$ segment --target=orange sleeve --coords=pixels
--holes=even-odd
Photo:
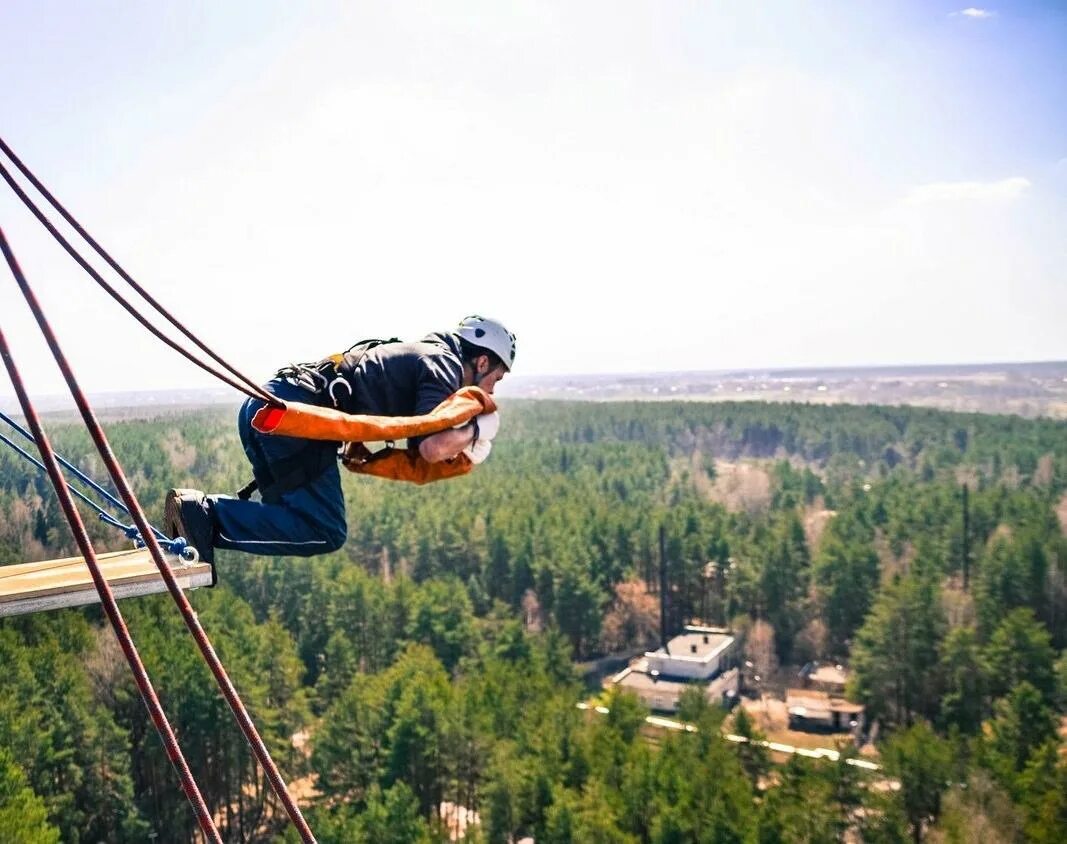
[[[346,414],[335,409],[287,401],[283,408],[264,406],[253,416],[252,425],[259,432],[318,440],[345,442],[371,442],[388,441],[432,434],[466,423],[477,415],[495,410],[496,406],[491,396],[478,387],[463,387],[442,402],[428,414],[408,417],[392,417]]]
[[[408,481],[419,485],[460,476],[467,474],[473,469],[473,463],[465,454],[461,453],[451,460],[434,463],[425,460],[416,449],[386,449],[375,454],[363,462],[348,461],[342,465],[356,473],[393,480]]]

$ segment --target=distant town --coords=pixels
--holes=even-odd
[[[789,401],[824,404],[868,404],[925,406],[954,411],[1016,414],[1029,417],[1067,418],[1067,361],[1050,362],[850,368],[745,370],[608,375],[516,377],[500,387],[509,396],[535,398],[600,400]]]

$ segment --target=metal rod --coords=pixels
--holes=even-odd
[[[661,644],[665,652],[669,654],[669,589],[667,565],[665,527],[661,524],[659,528],[660,585],[661,623]]]
[[[20,289],[60,369],[88,430],[120,495],[142,535],[166,585],[198,647],[213,674],[245,737],[263,768],[274,792],[281,802],[305,844],[314,844],[315,838],[288,791],[287,787],[212,645],[197,616],[166,562],[159,543],[150,529],[140,504],[133,492],[100,424],[66,359],[35,295],[9,249],[6,238],[0,228],[0,243]]]
[[[0,353],[10,377],[24,415],[32,430],[42,458],[72,532],[100,596],[102,605],[131,669],[142,698],[165,748],[167,755],[178,774],[184,793],[192,806],[201,830],[208,840],[222,844],[222,839],[192,775],[130,635],[110,587],[99,566],[94,550],[47,437],[27,393],[3,332],[0,327]],[[0,246],[13,272],[19,274],[18,266],[0,229]]]
[[[969,514],[969,490],[968,486],[965,482],[962,486],[962,565],[963,587],[964,593],[969,590],[970,557]]]

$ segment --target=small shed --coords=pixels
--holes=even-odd
[[[788,689],[786,695],[786,704],[789,720],[790,728],[801,730],[839,732],[848,732],[863,728],[864,719],[864,707],[840,697],[815,689]]]

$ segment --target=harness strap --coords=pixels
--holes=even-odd
[[[340,409],[345,398],[351,399],[353,392],[351,378],[367,353],[372,349],[385,344],[400,342],[399,338],[394,337],[387,340],[379,339],[362,340],[351,346],[344,352],[335,354],[314,362],[294,363],[279,369],[273,377],[283,379],[316,395],[324,393],[328,396],[334,408]]]
[[[367,339],[357,342],[341,353],[334,354],[315,362],[294,363],[281,368],[275,374],[274,378],[283,379],[306,390],[313,395],[326,394],[335,409],[340,409],[345,398],[352,399],[353,389],[350,378],[367,353],[375,347],[391,343],[401,342],[398,337],[387,339]],[[305,449],[271,466],[277,470],[271,482],[262,484],[254,478],[235,493],[240,500],[249,500],[256,489],[260,490],[262,501],[275,503],[283,494],[313,481],[334,462],[335,454],[330,449],[328,459],[324,456],[311,460],[313,450],[321,448],[322,442],[310,442]]]
[[[265,503],[271,504],[278,503],[284,494],[313,482],[336,462],[337,456],[336,444],[319,441],[312,441],[299,451],[287,458],[269,463],[271,476],[269,480],[265,479],[263,485],[254,479],[236,494],[243,500],[248,500],[253,492],[258,488]]]

